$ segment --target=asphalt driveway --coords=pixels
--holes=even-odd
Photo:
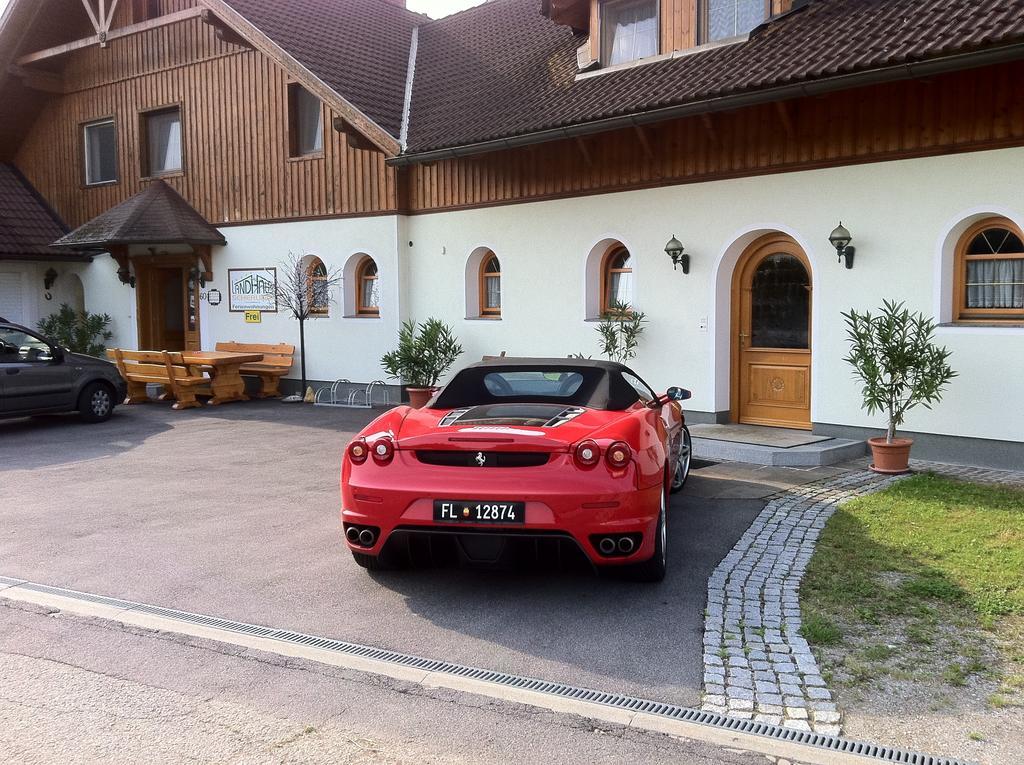
[[[338,465],[344,443],[371,415],[364,410],[331,409],[271,401],[176,412],[161,404],[121,408],[109,423],[87,426],[70,416],[0,422],[0,575],[296,630],[495,669],[691,705],[699,703],[706,578],[764,505],[760,497],[774,490],[762,484],[694,474],[683,493],[674,497],[670,512],[669,577],[658,586],[598,578],[586,570],[563,573],[528,569],[490,573],[442,569],[369,575],[355,565],[343,544],[338,515]]]

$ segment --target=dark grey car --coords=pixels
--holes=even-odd
[[[89,422],[101,422],[110,417],[116,404],[125,399],[126,387],[115,366],[105,360],[69,351],[34,331],[16,324],[0,322],[0,419],[47,413],[78,411],[83,419]]]

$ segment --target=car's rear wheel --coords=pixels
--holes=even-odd
[[[672,480],[671,487],[671,493],[677,493],[682,489],[687,479],[690,472],[692,457],[692,442],[690,433],[685,424],[682,429],[680,450]]]
[[[667,569],[667,494],[663,489],[661,493],[661,499],[659,515],[654,534],[655,538],[655,550],[651,558],[641,563],[635,564],[629,567],[628,573],[633,580],[644,582],[659,582],[664,579]]]
[[[115,406],[114,389],[107,383],[96,381],[85,386],[79,397],[77,408],[81,418],[86,422],[93,423],[106,421],[112,414]]]

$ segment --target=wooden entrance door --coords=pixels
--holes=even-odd
[[[809,262],[801,249],[789,236],[772,234],[755,241],[742,256],[734,272],[733,287],[733,337],[732,418],[734,422],[804,429],[810,429],[811,354],[811,286]]]
[[[199,350],[198,286],[189,282],[189,269],[194,266],[194,258],[186,257],[165,256],[144,262],[140,259],[135,260],[137,283],[139,342],[141,349],[177,351]]]

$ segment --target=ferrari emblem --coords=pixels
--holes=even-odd
[[[483,452],[478,452],[475,458],[476,463],[479,467],[483,467],[486,463],[487,459]]]

